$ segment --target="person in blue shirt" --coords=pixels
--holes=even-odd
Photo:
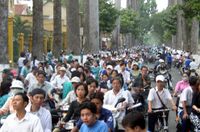
[[[190,68],[190,63],[193,61],[189,58],[191,57],[187,57],[185,61],[185,68],[189,68],[188,69]]]
[[[168,53],[167,56],[167,62],[168,68],[172,69],[171,68],[172,62],[173,59],[171,53]]]
[[[29,72],[30,64],[29,60],[25,59],[23,62],[24,65],[21,70],[20,77],[22,80],[23,82]]]
[[[95,60],[94,59],[93,64],[91,67],[91,70],[93,74],[94,75],[96,80],[99,80],[99,74],[101,69],[97,61]]]
[[[108,127],[104,121],[97,120],[96,115],[97,109],[95,104],[91,102],[86,102],[81,105],[80,110],[81,119],[83,122],[82,126],[81,124],[80,132],[108,132]]]
[[[97,109],[97,110],[96,114],[95,114],[98,120],[103,121],[107,124],[108,128],[108,132],[112,132],[114,131],[114,127],[113,124],[114,126],[113,117],[111,111],[102,107],[103,103],[104,95],[102,92],[97,92],[95,93],[90,96],[91,102],[95,104]],[[80,120],[76,123],[76,127],[73,130],[73,132],[75,132],[79,130],[83,123],[82,119],[78,119]]]
[[[51,50],[49,49],[48,48],[47,56],[48,64],[52,65],[50,64],[52,64],[53,54]]]

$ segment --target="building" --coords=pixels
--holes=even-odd
[[[24,20],[28,20],[29,23],[32,24],[32,15],[33,4],[33,0],[9,0],[9,12],[12,16],[16,15],[21,16],[21,19]],[[43,14],[44,18],[43,20],[44,26],[44,30],[47,31],[52,32],[53,30],[53,2],[49,2],[46,0],[44,0],[43,3]],[[62,31],[62,32],[66,32],[66,7],[62,6],[61,9]]]
[[[32,11],[33,7],[33,0],[14,0],[14,5],[19,5],[20,4],[27,5],[29,10]]]

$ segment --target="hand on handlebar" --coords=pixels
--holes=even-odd
[[[175,104],[172,108],[173,111],[176,111],[177,110],[177,106]]]
[[[183,118],[183,119],[187,119],[188,118],[188,114],[186,113],[184,113]]]
[[[63,128],[66,123],[63,121],[59,121],[57,124],[58,127]]]
[[[124,111],[126,109],[123,107],[119,107],[121,108],[117,108],[117,111]]]
[[[49,97],[50,100],[55,100],[53,96],[52,95],[50,96]]]
[[[148,113],[152,113],[152,109],[148,109]]]

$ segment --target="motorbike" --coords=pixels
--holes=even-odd
[[[199,76],[195,69],[191,69],[190,72],[190,76],[197,76],[198,77]]]
[[[151,80],[151,81],[155,81],[155,73],[154,69],[150,68],[148,74]]]
[[[132,87],[131,90],[132,97],[134,101],[133,107],[134,106],[136,105],[138,107],[134,107],[134,109],[127,109],[127,112],[133,111],[137,111],[143,113],[144,115],[147,111],[147,103],[145,101],[147,94],[146,96],[146,92],[148,93],[150,88],[149,87],[151,86],[147,85],[145,87],[141,88],[136,87]],[[139,105],[140,104],[142,105]]]
[[[169,73],[167,69],[162,69],[164,70],[160,70],[157,75],[163,75],[165,77],[166,87],[168,89],[171,91],[173,91],[172,78],[171,74]]]
[[[61,121],[64,116],[64,114],[65,116],[68,111],[69,107],[69,105],[64,105],[62,106],[58,106],[57,108],[51,109],[51,112],[50,110],[52,117],[52,124],[54,125],[52,125],[54,128],[59,127],[61,127],[57,125],[61,123],[58,122],[62,122]],[[69,126],[71,126],[70,124]]]
[[[114,119],[113,123],[115,123],[113,125],[115,129],[117,125],[117,119],[120,117],[121,113],[118,109],[117,106],[118,104],[123,102],[126,100],[124,99],[126,98],[122,97],[120,98],[119,98],[114,106],[112,105],[105,105],[104,103],[103,107],[111,111],[113,116],[113,121]]]

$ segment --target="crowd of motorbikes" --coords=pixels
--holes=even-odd
[[[153,83],[154,82],[157,75],[163,75],[165,78],[166,85],[165,88],[169,89],[170,92],[173,92],[172,77],[170,73],[170,68],[166,63],[165,61],[161,59],[157,59],[155,55],[154,54],[148,55],[146,59],[148,63],[154,64],[154,66],[153,68],[149,68],[148,75]],[[127,113],[134,111],[138,111],[144,113],[142,114],[147,114],[147,105],[146,96],[144,96],[144,92],[150,90],[151,86],[143,87],[142,89],[133,87],[134,79],[135,78],[133,78],[131,83],[129,84],[128,89],[131,93],[134,101],[134,104],[125,109]],[[60,122],[65,114],[67,114],[67,113],[69,106],[69,105],[62,106],[58,106],[56,100],[52,101],[50,101],[48,102],[51,108],[52,120],[53,127],[65,127],[66,130],[71,130],[74,126],[74,121],[72,120],[70,121],[66,124],[62,126],[58,126],[58,124],[62,124],[58,122]],[[174,68],[175,66],[178,70],[179,68],[180,73],[187,73],[191,75],[197,75],[196,71],[194,69],[190,70],[189,68],[185,68],[183,65],[183,63],[179,61],[175,61],[174,64]],[[125,98],[119,98],[115,106],[108,106],[104,105],[103,107],[104,107],[110,110],[113,114],[114,119],[118,118],[119,114],[118,109],[115,107],[120,103],[121,103],[125,101]],[[88,65],[91,63],[90,60],[90,58],[86,64],[89,63]],[[157,61],[158,63],[155,62]]]

